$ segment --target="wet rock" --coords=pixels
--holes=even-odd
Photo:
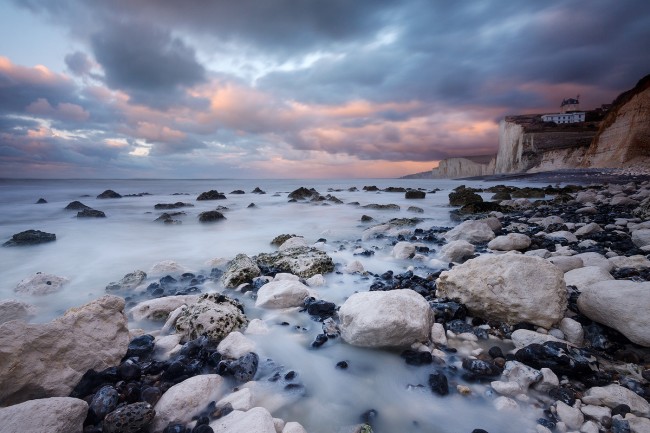
[[[7,247],[12,246],[17,246],[34,245],[43,243],[52,242],[56,240],[56,235],[54,234],[32,229],[25,231],[12,235],[12,238],[4,243],[3,246]]]
[[[251,191],[251,193],[258,194],[265,194],[267,193],[258,187],[255,188],[255,189]]]
[[[138,402],[121,407],[110,413],[104,418],[103,427],[103,432],[108,433],[137,433],[149,426],[153,420],[155,415],[155,411],[149,403],[143,402]]]
[[[271,253],[262,253],[255,257],[255,260],[260,269],[263,270],[265,275],[274,275],[281,272],[291,273],[302,278],[309,278],[315,275],[328,273],[334,271],[334,264],[331,258],[326,253],[315,248],[304,247],[292,248],[283,251],[279,251]]]
[[[438,371],[429,375],[428,384],[432,391],[437,394],[443,396],[449,394],[449,390],[447,377],[442,372]]]
[[[106,415],[115,409],[119,401],[119,393],[111,386],[103,386],[94,396],[89,406],[89,411],[91,411],[96,420],[99,421],[103,420]]]
[[[180,295],[178,296],[168,296],[163,298],[153,299],[139,303],[128,311],[129,315],[136,321],[140,321],[146,319],[156,321],[165,321],[169,318],[170,313],[182,306],[195,303],[198,299],[198,296],[194,295]]]
[[[213,429],[214,433],[277,433],[275,427],[272,416],[265,408],[260,407],[256,407],[245,412],[239,411],[234,411],[223,417],[210,423],[210,427]]]
[[[374,204],[369,204],[362,206],[363,208],[368,209],[380,210],[393,211],[398,211],[401,209],[399,205],[393,204],[376,204],[372,203]]]
[[[224,215],[221,212],[217,211],[204,211],[206,212],[201,212],[198,217],[199,221],[200,222],[205,223],[209,223],[218,221],[226,219]]]
[[[37,204],[46,204],[47,202],[47,200],[43,198],[39,198],[36,203]]]
[[[632,433],[629,421],[622,419],[617,418],[613,418],[612,421],[611,433]]]
[[[110,190],[106,190],[97,196],[97,199],[111,199],[122,198],[122,195],[114,191],[109,189]]]
[[[196,303],[183,307],[175,323],[176,332],[181,333],[185,341],[193,340],[201,336],[206,336],[214,343],[218,343],[232,331],[241,328],[249,322],[243,312],[243,306],[237,301],[220,294],[213,293],[201,295]]]
[[[78,218],[105,218],[106,216],[104,212],[102,211],[97,210],[93,209],[85,209],[83,210],[78,212],[76,216]]]
[[[371,217],[367,215],[362,215],[361,220],[363,222],[370,222],[375,220]]]
[[[469,258],[473,256],[475,252],[475,247],[470,243],[464,240],[456,240],[448,243],[443,246],[440,251],[441,259],[451,262],[460,262],[467,258]]]
[[[140,336],[133,339],[129,343],[125,357],[128,358],[132,357],[136,357],[144,359],[150,356],[155,348],[155,344],[154,342],[155,338],[152,335],[147,334]]]
[[[24,279],[18,284],[14,290],[16,293],[39,296],[47,295],[58,292],[69,282],[69,279],[51,274],[46,274],[38,272],[38,273]]]
[[[567,346],[566,343],[550,341],[542,344],[531,344],[523,348],[519,349],[515,355],[515,359],[523,363],[536,369],[548,368],[558,375],[566,375],[573,378],[579,378],[590,374],[597,370],[597,366],[595,358],[586,350]]]
[[[206,374],[192,377],[177,384],[168,389],[162,396],[155,406],[155,417],[152,424],[151,431],[159,431],[172,422],[187,423],[204,411],[210,402],[219,400],[226,391],[223,378],[216,374]]]
[[[252,279],[261,275],[261,271],[257,264],[251,258],[244,254],[238,254],[233,260],[228,263],[228,266],[222,277],[222,281],[225,287],[236,287],[244,283],[251,281]]]
[[[622,404],[629,406],[631,413],[637,416],[650,417],[650,403],[632,391],[617,384],[611,384],[604,387],[592,387],[585,393],[582,399],[584,403],[609,407],[614,408]]]
[[[475,193],[473,189],[462,186],[457,188],[453,192],[449,193],[449,204],[452,206],[463,206],[468,204],[478,202],[484,202],[481,196]]]
[[[81,211],[79,210],[91,209],[90,207],[84,204],[79,201],[73,201],[68,204],[64,209],[65,210],[74,210]]]
[[[176,203],[159,203],[155,205],[154,204],[154,209],[159,210],[168,210],[180,208],[185,207],[194,207],[194,205],[190,203],[178,202],[174,202]]]
[[[109,283],[106,287],[106,291],[112,291],[131,290],[137,287],[147,278],[147,274],[144,271],[138,270],[127,274],[118,282],[113,282]]]
[[[549,396],[556,400],[560,401],[570,406],[574,405],[576,400],[576,396],[575,392],[568,388],[558,386],[553,388],[548,391]]]
[[[253,352],[251,352],[235,360],[230,361],[226,360],[219,363],[217,370],[221,375],[231,375],[240,382],[247,382],[253,379],[257,371],[259,363],[259,358],[257,354]]]
[[[521,255],[488,255],[473,259],[442,273],[436,281],[437,296],[453,299],[457,299],[467,307],[471,314],[487,319],[511,323],[527,322],[548,328],[562,319],[567,303],[563,273],[553,265],[541,258]]]
[[[219,192],[215,190],[209,190],[211,191],[204,192],[199,195],[196,200],[198,201],[215,200],[222,200],[226,199],[226,196],[222,193]]]
[[[217,350],[222,356],[224,358],[233,359],[237,359],[245,355],[250,352],[255,352],[256,346],[254,342],[239,332],[233,331],[224,338],[218,345]]]
[[[492,363],[494,362],[478,359],[465,358],[462,362],[463,369],[467,371],[463,376],[466,380],[473,380],[490,379],[501,375],[503,369]]]
[[[340,326],[342,338],[351,345],[366,347],[392,347],[409,346],[415,342],[427,341],[429,336],[434,317],[429,305],[423,297],[410,289],[402,289],[385,292],[379,291],[355,293],[346,300],[339,310]]]
[[[405,360],[406,364],[418,366],[432,364],[433,360],[432,354],[428,351],[424,351],[408,349],[401,353],[401,357]]]
[[[407,190],[405,194],[405,199],[423,199],[426,197],[426,193],[424,191],[414,190]]]
[[[6,322],[13,320],[21,320],[26,321],[36,315],[37,311],[36,307],[33,306],[24,302],[12,299],[0,300],[0,324]]]
[[[527,236],[523,234],[515,233],[509,233],[509,234],[501,236],[496,237],[489,242],[487,246],[489,249],[501,251],[524,250],[529,247],[531,243],[531,239]]]
[[[301,187],[289,193],[288,198],[292,200],[310,200],[316,198],[321,195],[313,188],[308,189],[304,187]]]
[[[650,347],[650,317],[647,313],[647,307],[650,303],[650,282],[639,283],[630,281],[618,280],[600,282],[584,288],[578,299],[578,307],[583,314],[593,320],[615,329],[620,332],[632,341],[646,347]]]
[[[419,213],[424,213],[424,209],[423,209],[419,207],[413,206],[409,206],[407,209],[408,212]],[[362,220],[363,222],[363,218],[362,216]]]
[[[285,241],[280,245],[278,247],[279,251],[283,251],[288,249],[293,248],[307,247],[308,245],[304,237],[300,236],[292,236]]]
[[[334,303],[322,300],[317,300],[313,297],[305,299],[304,304],[309,315],[317,317],[321,319],[325,319],[333,316],[336,312],[336,306]]]
[[[0,408],[0,430],[7,433],[18,432],[79,433],[83,432],[83,425],[89,405],[83,400],[67,397],[52,397],[43,399],[33,400],[7,407]]]

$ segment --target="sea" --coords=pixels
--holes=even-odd
[[[489,182],[419,179],[277,180],[240,180],[236,179],[190,180],[139,179],[125,180],[0,180],[0,242],[4,243],[14,234],[30,228],[56,234],[56,242],[32,246],[0,248],[0,299],[20,299],[38,307],[34,322],[48,322],[68,310],[104,295],[106,285],[137,269],[148,273],[156,263],[171,260],[193,273],[208,275],[215,263],[223,263],[241,253],[251,256],[276,250],[269,242],[282,233],[302,236],[310,243],[316,243],[334,259],[336,272],[325,275],[326,285],[314,288],[319,298],[341,305],[352,293],[368,290],[374,275],[391,270],[396,274],[410,270],[424,277],[446,265],[437,260],[436,245],[422,260],[397,260],[391,256],[391,239],[361,240],[364,229],[394,218],[422,218],[416,228],[450,227],[456,224],[449,216],[448,192],[461,184],[484,188],[495,184]],[[476,348],[459,342],[446,367],[452,392],[444,398],[433,393],[426,383],[435,366],[410,366],[393,350],[354,348],[337,338],[316,349],[311,346],[322,325],[297,310],[266,310],[255,307],[251,294],[225,290],[218,282],[210,281],[201,287],[204,292],[220,291],[245,303],[247,317],[263,319],[271,329],[268,336],[253,336],[263,365],[274,365],[287,372],[293,371],[303,387],[287,391],[277,383],[260,380],[262,404],[276,417],[299,422],[311,433],[340,432],[370,416],[375,433],[393,432],[469,433],[478,427],[492,433],[534,431],[535,420],[543,415],[541,406],[520,401],[520,409],[506,413],[496,412],[493,402],[498,396],[485,384],[467,383],[457,374],[463,357]],[[22,280],[40,271],[70,279],[59,293],[39,297],[18,294],[14,290]],[[288,194],[299,187],[313,188],[323,195],[332,194],[345,204],[288,202]],[[180,224],[153,222],[164,211],[154,210],[154,204],[180,202],[192,203],[178,219]],[[79,219],[64,207],[75,199],[106,214],[106,218]],[[403,192],[364,191],[364,186],[418,188],[428,191],[425,199],[407,200]],[[223,206],[226,219],[213,224],[198,223],[198,213]],[[214,189],[227,195],[225,200],[196,201],[198,194]],[[369,275],[347,274],[342,269],[354,260],[360,261]],[[370,204],[399,204],[400,211],[373,210],[361,207]],[[128,326],[154,332],[163,326],[159,323],[136,323],[131,321]],[[108,189],[131,196],[118,199],[97,199],[97,195]],[[467,396],[455,391],[457,385],[469,386],[472,394]],[[375,252],[369,256],[354,255],[355,249],[361,247]],[[348,369],[335,368],[340,360],[348,362]],[[362,215],[372,216],[374,223],[361,222]],[[423,209],[422,214],[407,210],[411,205]],[[484,342],[485,349],[499,342]],[[252,194],[257,187],[267,193]],[[48,203],[35,204],[40,197]],[[245,194],[230,194],[239,189]]]

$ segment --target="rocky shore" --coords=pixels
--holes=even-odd
[[[421,218],[366,219],[359,238],[339,245],[359,258],[371,256],[383,245],[389,244],[392,258],[411,266],[403,272],[368,273],[360,260],[338,263],[324,249],[327,240],[286,233],[268,241],[278,249],[253,256],[241,254],[213,263],[208,271],[192,272],[171,261],[160,263],[151,271],[134,270],[118,281],[106,282],[106,295],[71,310],[47,324],[28,323],[34,312],[29,304],[11,299],[0,302],[0,432],[132,432],[194,433],[225,432],[297,433],[309,431],[293,419],[273,417],[276,410],[309,395],[308,379],[299,365],[286,367],[263,355],[263,340],[276,337],[275,328],[301,327],[280,319],[286,311],[305,316],[321,330],[303,350],[317,351],[334,346],[363,348],[392,358],[422,372],[423,383],[399,383],[400,387],[423,391],[437,399],[461,399],[489,407],[494,414],[526,425],[522,432],[650,433],[650,181],[622,184],[528,187],[498,185],[480,189],[459,187],[449,194],[450,210],[459,224],[454,227],[425,227]],[[66,280],[55,275],[37,274],[24,279],[16,288],[16,293],[51,297]],[[357,276],[358,290],[338,305],[326,296],[327,279],[340,275]],[[354,424],[340,423],[339,432],[383,433],[382,412],[369,407]],[[303,187],[288,195],[292,205],[347,205],[334,196]],[[353,358],[331,359],[337,370],[355,371]],[[421,200],[437,191],[399,190],[407,198]],[[223,200],[221,192],[209,191],[199,200]],[[488,432],[478,419],[472,433]],[[383,205],[372,210],[390,212],[390,206]],[[162,209],[189,206],[179,202]],[[105,198],[120,198],[112,190]],[[414,422],[413,431],[424,431]]]

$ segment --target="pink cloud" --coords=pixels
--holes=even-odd
[[[58,120],[77,121],[79,122],[87,120],[90,116],[88,112],[78,105],[70,103],[61,103],[57,104],[56,108],[52,107],[48,101],[44,98],[40,98],[26,107],[28,113],[40,116],[53,118]]]

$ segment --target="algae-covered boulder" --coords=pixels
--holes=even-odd
[[[334,264],[331,258],[326,253],[315,248],[305,247],[291,248],[281,251],[260,254],[254,258],[257,264],[264,274],[287,273],[291,273],[303,278],[309,278],[317,274],[323,274],[334,271]]]
[[[183,307],[175,323],[175,328],[177,332],[182,334],[184,341],[192,340],[202,336],[208,337],[212,342],[217,343],[221,341],[232,331],[239,329],[247,324],[248,320],[244,313],[243,307],[239,302],[228,297],[217,293],[206,294],[201,295],[196,303]]]

